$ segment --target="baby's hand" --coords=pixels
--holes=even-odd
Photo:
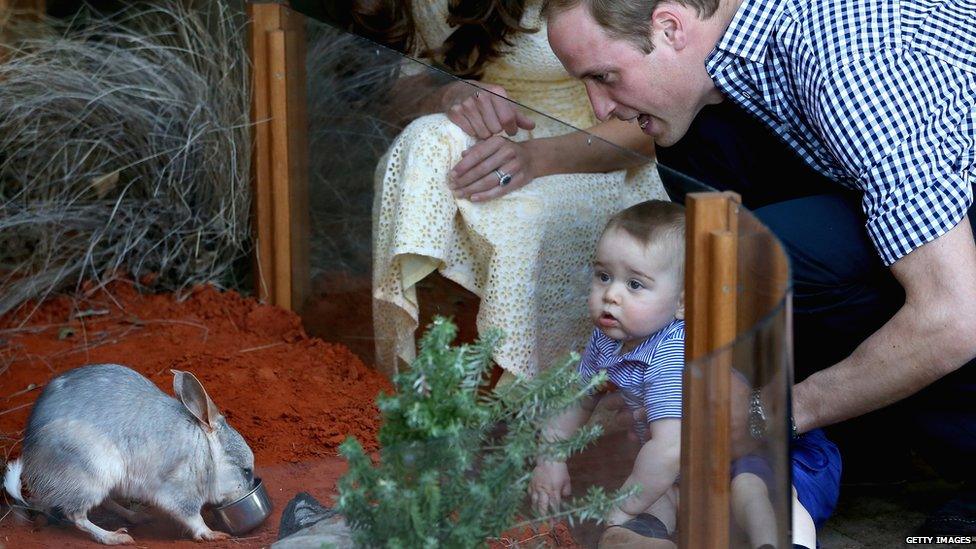
[[[543,461],[534,469],[530,485],[530,494],[533,507],[540,516],[548,513],[550,509],[554,512],[558,511],[562,497],[567,497],[571,495],[571,485],[567,466],[565,462]]]

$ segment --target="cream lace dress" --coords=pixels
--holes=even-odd
[[[592,256],[600,232],[611,214],[642,200],[667,198],[653,163],[632,170],[593,174],[563,174],[539,178],[501,198],[479,203],[454,199],[446,184],[447,173],[461,158],[461,152],[476,143],[441,113],[415,119],[396,139],[378,167],[373,221],[374,253],[373,292],[377,366],[388,375],[415,357],[418,306],[415,284],[435,269],[481,298],[476,322],[479,334],[491,327],[501,327],[507,335],[493,359],[506,371],[528,377],[584,345],[593,327],[586,311]],[[541,0],[528,0],[522,24],[541,29],[535,33],[518,33],[508,53],[485,68],[483,81],[504,86],[510,99],[580,129],[597,124],[582,83],[571,78],[550,49],[539,13]],[[424,46],[439,46],[452,30],[446,25],[447,0],[415,0],[415,13],[419,34]],[[521,130],[513,139],[519,141],[570,133],[574,128],[529,112],[536,123],[534,131]]]

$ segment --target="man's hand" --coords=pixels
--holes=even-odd
[[[486,139],[503,131],[509,135],[515,135],[519,129],[532,130],[536,124],[518,109],[517,105],[507,99],[507,93],[503,87],[476,81],[464,81],[448,85],[442,96],[442,107],[450,120],[470,136],[480,139]]]
[[[571,484],[566,462],[544,461],[537,465],[533,472],[532,478],[530,482],[530,494],[533,507],[539,515],[545,515],[550,511],[557,512],[560,506],[562,498],[571,496]]]

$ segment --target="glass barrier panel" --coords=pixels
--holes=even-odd
[[[789,399],[793,367],[791,325],[788,305],[791,291],[789,264],[785,251],[775,236],[748,210],[739,208],[736,248],[737,273],[736,296],[736,339],[731,348],[719,352],[731,355],[732,384],[743,383],[749,389],[747,402],[743,402],[744,393],[733,389],[729,405],[752,414],[758,400],[764,416],[762,422],[746,425],[753,447],[750,452],[732,463],[732,514],[739,537],[731,538],[736,547],[756,547],[768,543],[776,547],[787,547],[795,522],[791,519],[794,499],[791,484]],[[816,534],[807,531],[792,533],[796,542],[806,546],[817,546],[808,536]],[[752,472],[754,477],[739,472]],[[709,359],[714,364],[717,357]]]
[[[496,359],[505,370],[529,375],[584,342],[592,327],[585,316],[592,249],[610,214],[643,199],[677,197],[706,187],[654,164],[645,157],[580,130],[547,114],[560,115],[584,127],[595,124],[582,84],[571,80],[543,90],[511,90],[509,96],[557,106],[550,114],[498,97],[494,97],[535,127],[510,137],[510,142],[549,141],[553,147],[578,147],[607,165],[628,167],[606,173],[581,173],[544,176],[498,200],[479,203],[455,199],[447,186],[448,173],[475,142],[443,114],[436,99],[449,85],[471,94],[490,94],[434,68],[314,20],[309,20],[307,58],[310,146],[311,297],[300,310],[309,332],[347,345],[368,362],[389,373],[410,360],[417,327],[426,325],[435,313],[459,319],[462,340],[473,340],[475,328],[502,327],[511,332]],[[491,160],[472,169],[482,180],[481,188],[499,179],[503,162]],[[525,185],[517,172],[513,185]]]
[[[288,215],[310,220],[306,232],[286,235],[310,249],[309,295],[299,308],[302,326],[288,312],[233,297],[228,307],[202,307],[183,319],[168,318],[170,302],[153,298],[162,309],[126,310],[119,301],[61,302],[40,330],[58,330],[56,353],[86,362],[128,360],[134,354],[102,355],[102,344],[130,333],[148,337],[147,325],[173,324],[184,330],[144,342],[179,345],[178,353],[151,361],[156,383],[169,387],[169,367],[193,369],[204,356],[216,371],[200,377],[207,386],[241,389],[216,402],[259,457],[254,471],[247,471],[248,455],[234,442],[241,478],[259,477],[276,504],[259,529],[234,541],[246,546],[267,546],[281,531],[283,504],[310,492],[325,506],[341,508],[352,525],[385,542],[402,536],[403,546],[592,547],[635,531],[675,542],[712,516],[727,517],[728,546],[789,545],[793,509],[787,423],[792,366],[787,263],[780,244],[749,212],[738,207],[734,235],[735,284],[723,292],[734,298],[735,327],[728,344],[687,364],[678,295],[683,279],[676,249],[645,242],[626,229],[604,232],[609,219],[620,211],[650,201],[687,203],[689,194],[712,189],[653,161],[650,141],[635,121],[598,127],[583,84],[560,71],[554,57],[543,78],[517,79],[496,70],[485,79],[505,89],[505,97],[323,21],[302,18],[303,34],[288,15],[251,35],[274,51],[270,91],[279,107],[293,95],[294,37],[305,36],[307,105],[287,105],[285,122],[307,113],[307,139],[292,139],[295,128],[275,119],[276,140],[277,184],[305,165],[287,146],[307,142],[309,198]],[[703,412],[751,419],[760,404],[763,417],[727,458],[718,436],[703,453],[679,453],[691,417]],[[679,531],[680,489],[704,478],[705,502],[728,494],[729,508],[691,516],[684,532]],[[483,140],[469,135],[495,123],[449,106],[465,98],[473,105],[492,105],[500,126],[513,129]],[[697,393],[692,415],[688,415],[688,380],[715,376],[730,393]],[[151,539],[176,539],[187,533],[181,524],[163,521]],[[664,312],[645,324],[647,288],[671,297],[654,298]],[[314,2],[343,28],[346,2]],[[385,424],[377,434],[376,410],[362,402],[396,388],[396,397],[379,400]],[[217,290],[200,287],[185,296],[188,304],[209,305]],[[85,326],[102,325],[109,308],[125,315],[115,328],[89,332]],[[214,334],[199,321],[223,319],[233,336]],[[362,443],[342,446],[351,466],[337,456],[341,444],[354,433]],[[20,399],[44,385],[32,382],[16,392]],[[274,356],[286,343],[305,352]],[[11,402],[2,413],[26,411],[26,404]],[[292,206],[304,188],[274,204]],[[246,364],[248,370],[222,370],[229,363]],[[480,339],[492,345],[456,348]],[[254,404],[273,400],[278,407],[261,409]],[[453,318],[456,333],[437,318]],[[16,348],[34,361],[32,347]],[[712,467],[702,472],[681,461]],[[323,546],[323,539],[293,546]],[[220,339],[232,345],[212,351]],[[305,508],[326,515],[305,499]]]
[[[309,202],[311,265],[310,297],[299,310],[308,333],[349,347],[363,362],[388,375],[410,372],[420,336],[436,316],[452,317],[459,329],[455,343],[468,343],[496,328],[506,334],[491,354],[498,391],[522,387],[573,353],[583,353],[595,330],[588,301],[596,274],[593,262],[598,241],[610,216],[627,207],[654,198],[682,203],[689,192],[710,191],[708,187],[643,155],[583,130],[597,125],[581,83],[566,79],[532,85],[505,81],[508,98],[501,98],[428,65],[314,19],[307,20],[307,53],[310,183]],[[732,366],[732,380],[746,388],[763,387],[770,417],[785,418],[789,367],[784,285],[778,271],[769,273],[779,243],[741,208],[737,242],[739,260],[735,343],[686,367],[694,372],[720,362]],[[646,441],[675,435],[648,423],[646,397],[660,388],[642,379],[601,396],[587,423],[601,426],[604,433],[566,463],[574,497],[598,486],[611,494],[629,481]],[[742,524],[761,522],[781,546],[789,530],[789,475],[785,429],[777,418],[752,453],[745,469],[761,481],[743,496]],[[514,135],[476,141],[444,113],[442,94],[446,91],[495,102],[523,125]],[[569,521],[559,514],[552,529],[510,530],[497,543],[538,541],[557,546],[595,547],[608,530],[595,519]],[[526,184],[518,155],[534,147],[574,151]],[[659,514],[669,536],[676,539],[676,488],[667,485],[644,510]],[[518,187],[498,198],[481,202],[456,197],[449,186],[450,171],[465,168],[460,180],[491,196],[504,183]],[[514,427],[504,421],[477,441],[485,447],[478,460],[490,460],[498,451],[491,443]],[[512,507],[522,522],[537,516],[528,490]],[[732,529],[734,546],[746,546],[744,525]],[[443,440],[432,443],[434,453],[445,451]],[[477,478],[479,461],[471,463],[470,477]],[[415,379],[415,390],[425,391],[423,380]],[[379,456],[391,455],[393,446],[381,449]],[[592,167],[572,170],[586,160]]]

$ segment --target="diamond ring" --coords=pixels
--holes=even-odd
[[[495,168],[494,173],[498,177],[499,181],[499,186],[505,186],[511,182],[513,176],[510,174],[501,171]]]

